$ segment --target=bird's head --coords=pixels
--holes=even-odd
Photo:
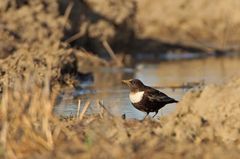
[[[131,79],[127,80],[123,80],[121,81],[125,84],[127,84],[131,91],[135,92],[140,91],[144,88],[145,85],[139,80],[137,79]]]

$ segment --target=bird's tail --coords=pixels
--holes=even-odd
[[[178,101],[174,99],[173,100],[172,98],[171,103],[178,103],[180,101]]]

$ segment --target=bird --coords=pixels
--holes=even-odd
[[[158,90],[148,86],[144,85],[143,82],[138,79],[129,79],[127,80],[122,80],[123,83],[127,85],[130,89],[129,97],[132,105],[137,109],[143,112],[146,112],[146,115],[143,120],[148,116],[150,112],[155,112],[153,118],[157,115],[159,110],[167,104],[173,103],[177,103],[178,101],[170,97],[163,93]]]

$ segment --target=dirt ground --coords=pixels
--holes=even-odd
[[[240,103],[238,95],[240,90],[240,79],[231,82],[223,86],[207,86],[199,91],[189,91],[177,105],[177,109],[173,114],[153,120],[149,118],[143,121],[115,117],[110,114],[101,106],[102,110],[98,114],[92,115],[84,115],[84,111],[80,112],[80,116],[68,118],[57,118],[51,113],[54,105],[54,98],[44,89],[39,89],[33,85],[29,86],[29,82],[23,83],[19,85],[15,82],[15,90],[4,93],[1,104],[1,149],[3,150],[0,155],[9,158],[94,158],[164,158],[168,159],[173,158],[194,158],[209,159],[214,158],[227,159],[234,159],[239,157],[240,151],[239,111]],[[88,104],[85,104],[83,110],[87,110]],[[21,89],[27,87],[29,89]]]
[[[139,29],[137,34],[143,38],[151,38],[166,42],[184,44],[190,46],[196,46],[205,49],[235,50],[239,50],[239,36],[240,30],[238,29],[240,24],[240,12],[238,8],[240,7],[240,2],[236,0],[231,0],[227,1],[223,0],[212,0],[214,1],[201,0],[197,1],[193,0],[177,0],[173,1],[163,0],[154,0],[150,2],[147,0],[138,1],[138,12],[136,15],[136,23]]]
[[[101,119],[98,118],[87,126],[86,129],[90,143],[89,148],[90,156],[98,156],[102,158],[131,158],[160,158],[202,158],[206,159],[211,158],[238,158],[240,151],[240,144],[239,140],[240,134],[239,127],[240,103],[238,95],[240,91],[240,79],[231,82],[223,86],[216,86],[214,85],[208,86],[199,91],[188,92],[183,98],[177,106],[177,110],[172,114],[154,121],[150,119],[143,121],[127,120],[123,120],[116,118],[106,117],[106,116]]]
[[[149,119],[142,121],[123,119],[111,116],[106,110],[90,116],[85,115],[83,110],[77,118],[58,119],[52,113],[56,95],[52,91],[55,87],[59,88],[63,86],[74,87],[86,76],[92,79],[91,68],[102,66],[117,66],[116,58],[122,60],[119,55],[112,55],[103,44],[107,42],[116,50],[120,52],[130,48],[132,42],[146,48],[154,48],[166,52],[172,49],[197,50],[219,49],[238,50],[239,46],[238,26],[240,21],[238,8],[240,4],[237,0],[224,1],[190,0],[168,1],[164,0],[158,1],[136,1],[123,0],[115,2],[109,0],[102,3],[97,0],[82,1],[78,0],[71,1],[53,0],[5,0],[0,2],[0,92],[1,96],[0,105],[0,156],[7,158],[140,158],[202,158],[206,159],[213,158],[239,158],[240,150],[240,125],[239,121],[240,109],[240,80],[236,79],[227,84],[218,86],[214,85],[208,86],[199,91],[188,92],[178,104],[174,113],[156,120]]]
[[[158,52],[165,53],[169,51],[174,51],[182,50],[190,52],[225,50],[233,49],[238,50],[239,40],[238,32],[239,18],[238,1],[212,1],[207,4],[205,0],[197,1],[167,1],[163,0],[159,1],[136,1],[122,0],[117,2],[107,1],[102,2],[95,0],[82,1],[78,0],[71,1],[57,0],[52,1],[38,0],[34,1],[24,0],[5,0],[0,2],[0,58],[6,60],[0,60],[1,65],[0,72],[0,91],[2,91],[3,82],[10,81],[16,77],[22,76],[25,72],[34,71],[40,76],[36,77],[42,81],[42,76],[47,68],[46,66],[53,68],[53,74],[50,81],[59,81],[72,84],[75,79],[68,80],[69,74],[74,75],[78,77],[83,76],[80,72],[87,72],[92,70],[87,71],[76,64],[82,63],[86,64],[88,60],[92,57],[90,61],[96,60],[102,64],[106,64],[106,61],[92,56],[91,52],[100,57],[106,59],[113,59],[120,66],[125,59],[124,57],[117,61],[115,56],[109,53],[109,49],[103,44],[109,44],[117,52],[127,52],[131,53],[146,52]],[[68,76],[68,77],[61,78],[61,73]],[[31,66],[27,67],[26,60]],[[216,2],[220,7],[215,7]],[[62,68],[70,66],[69,69]],[[6,59],[9,55],[13,55]]]
[[[70,24],[66,16],[60,14],[58,1],[46,2],[42,0],[36,1],[1,1],[0,4],[0,51],[0,92],[2,92],[3,85],[10,86],[14,83],[15,79],[19,79],[24,80],[30,74],[35,74],[35,80],[41,85],[46,78],[49,78],[51,87],[66,85],[69,86],[74,85],[76,86],[85,76],[85,74],[91,71],[88,66],[92,68],[95,66],[108,65],[107,62],[88,52],[83,49],[77,49],[73,48],[68,44],[61,41],[64,38],[66,29]],[[84,69],[80,68],[84,65]]]

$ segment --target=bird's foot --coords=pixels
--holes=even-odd
[[[158,113],[158,112],[157,110],[152,118],[154,118]]]

